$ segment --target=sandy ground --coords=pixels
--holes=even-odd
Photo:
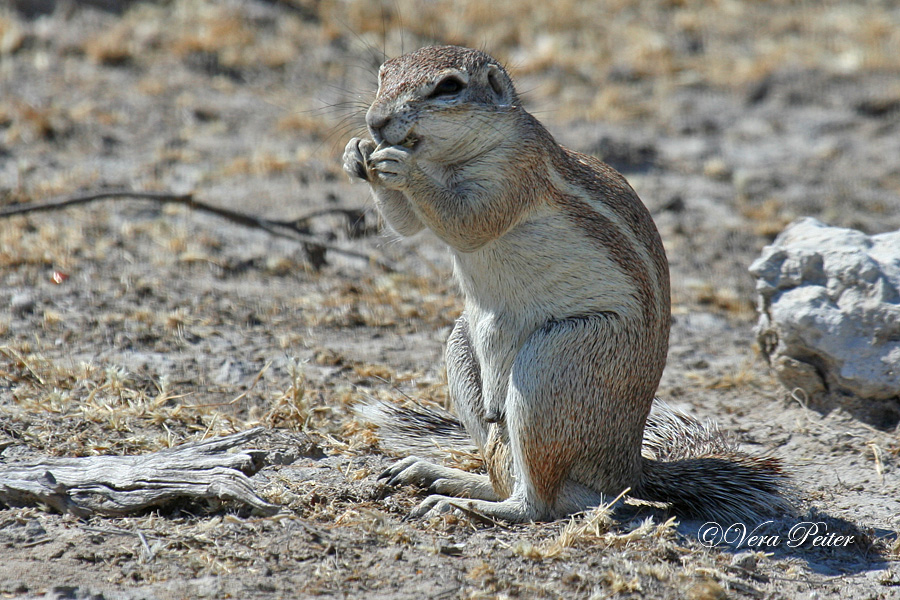
[[[184,502],[127,518],[78,519],[38,507],[0,508],[0,595],[19,598],[357,598],[900,598],[898,431],[860,422],[839,408],[813,410],[778,386],[754,348],[754,290],[746,267],[786,224],[803,215],[873,233],[900,229],[900,11],[864,4],[791,5],[752,3],[563,3],[553,12],[536,3],[497,3],[491,16],[472,3],[210,2],[16,2],[0,7],[0,208],[109,188],[188,192],[204,202],[272,219],[293,220],[310,236],[393,265],[390,273],[369,260],[315,248],[180,206],[121,199],[0,220],[0,463],[50,455],[135,454],[262,424],[270,430],[258,445],[278,457],[252,479],[260,496],[285,507],[277,517],[262,517],[230,503]],[[624,173],[653,214],[666,245],[673,275],[673,331],[660,397],[729,430],[749,449],[779,456],[794,476],[801,498],[798,515],[775,520],[759,530],[778,537],[774,546],[706,547],[701,522],[667,522],[663,512],[580,517],[570,522],[507,526],[452,516],[427,522],[404,519],[423,494],[414,489],[389,490],[374,478],[392,459],[379,453],[375,437],[352,419],[349,407],[370,397],[447,401],[441,348],[460,306],[444,249],[428,234],[401,240],[382,235],[365,187],[348,183],[339,168],[344,141],[359,133],[381,56],[438,40],[483,47],[508,63],[531,109],[565,145],[599,156]],[[789,532],[806,521],[855,540],[847,545],[789,544]]]

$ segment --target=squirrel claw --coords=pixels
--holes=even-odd
[[[423,517],[428,518],[455,511],[462,511],[461,507],[454,503],[456,499],[440,495],[431,495],[421,502],[410,514],[410,518],[419,518]]]
[[[377,476],[377,480],[379,481],[391,478],[393,478],[394,474],[394,467],[397,465],[393,465],[383,471]]]
[[[414,456],[410,456],[399,461],[388,468],[378,476],[377,480],[388,480],[386,484],[393,487],[409,483],[419,483],[419,479],[416,475],[415,471],[410,469],[413,465],[424,461]]]

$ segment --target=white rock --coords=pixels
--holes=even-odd
[[[757,331],[759,344],[782,383],[790,389],[802,387],[809,395],[824,391],[850,394],[862,399],[883,400],[900,400],[900,231],[871,236],[855,230],[831,227],[811,218],[802,218],[785,229],[751,266],[750,271],[757,279],[759,321]]]

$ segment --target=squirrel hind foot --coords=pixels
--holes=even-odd
[[[433,495],[428,497],[413,510],[410,518],[428,518],[455,511],[459,511],[490,522],[505,521],[512,523],[521,523],[544,520],[545,516],[537,512],[534,506],[520,498],[514,496],[501,501],[491,501],[476,499],[470,499],[437,495]]]
[[[489,478],[485,475],[468,472],[432,463],[413,456],[400,460],[380,475],[378,479],[387,479],[388,486],[414,485],[442,495],[496,501],[500,499],[494,490]]]

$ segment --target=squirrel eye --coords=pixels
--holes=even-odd
[[[431,98],[456,94],[464,88],[465,84],[458,78],[454,76],[450,76],[443,79],[438,83],[428,97]]]

